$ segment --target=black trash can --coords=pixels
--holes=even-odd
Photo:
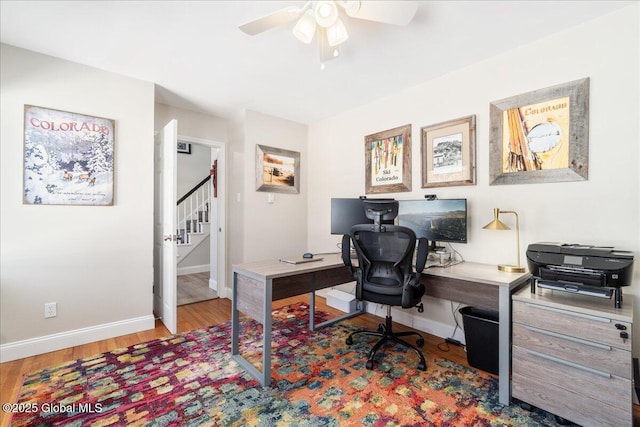
[[[487,372],[498,375],[499,371],[499,313],[496,311],[467,306],[459,309],[459,312],[462,316],[465,335],[467,358],[469,365]]]

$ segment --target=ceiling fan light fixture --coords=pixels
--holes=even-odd
[[[355,0],[343,0],[345,1],[340,1],[338,2],[339,4],[345,11],[349,16],[354,16],[359,10],[361,6],[361,1]]]
[[[346,41],[349,36],[345,26],[343,22],[338,18],[334,24],[327,29],[327,36],[329,45],[333,47],[338,45]]]
[[[327,28],[333,25],[338,19],[338,12],[337,7],[334,1],[317,1],[315,7],[315,19],[318,24],[323,27]]]
[[[313,38],[316,31],[316,22],[314,18],[312,13],[310,11],[304,14],[297,22],[292,31],[295,37],[302,42],[306,44],[310,44]]]

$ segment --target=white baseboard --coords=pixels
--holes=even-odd
[[[221,286],[220,288],[215,291],[218,293],[219,298],[226,298],[230,300],[231,300],[232,291],[231,289],[226,287],[227,286]]]
[[[115,337],[143,331],[155,328],[155,320],[153,315],[139,317],[85,328],[83,328],[59,333],[0,345],[0,363],[72,347]]]
[[[217,291],[217,280],[211,277],[209,279],[209,288],[215,291]]]
[[[202,265],[190,266],[182,267],[178,267],[177,270],[177,274],[178,276],[183,275],[199,273],[205,272],[209,272],[210,270],[210,266],[209,264],[206,264]]]

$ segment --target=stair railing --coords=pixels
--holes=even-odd
[[[211,191],[211,175],[207,175],[207,177],[202,180],[177,201],[177,233],[181,238],[179,244],[190,244],[190,239],[189,233],[197,233],[202,232],[202,223],[208,223],[209,219]]]

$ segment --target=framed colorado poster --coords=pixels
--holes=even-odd
[[[24,120],[24,140],[23,203],[29,204],[113,206],[114,194],[114,139],[115,125],[114,120],[35,106],[25,105]]]
[[[365,137],[365,194],[386,193],[411,191],[411,124],[379,132]]]
[[[582,79],[534,91],[490,103],[490,185],[579,181],[588,179],[589,96],[589,78]]]

